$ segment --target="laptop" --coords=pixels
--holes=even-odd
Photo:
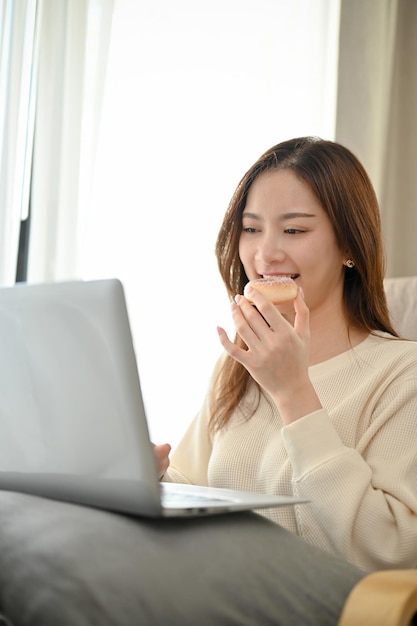
[[[151,517],[176,517],[294,505],[305,500],[283,495],[271,496],[224,489],[160,482],[148,428],[123,285],[118,279],[35,284],[20,284],[0,289],[0,489],[27,493],[119,512]]]

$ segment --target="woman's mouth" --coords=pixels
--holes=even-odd
[[[272,273],[270,274],[261,274],[262,278],[267,278],[278,277],[282,276],[283,277],[288,277],[292,279],[292,280],[296,280],[300,275],[297,273]]]

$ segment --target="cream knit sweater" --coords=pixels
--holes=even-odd
[[[319,547],[339,555],[367,570],[417,566],[417,343],[369,335],[367,339],[351,350],[310,368],[310,376],[324,408],[284,427],[275,407],[264,394],[255,413],[248,421],[238,409],[226,427],[211,438],[207,428],[209,418],[208,397],[171,457],[171,465],[163,480],[278,494],[292,494],[310,499],[308,504],[263,510],[262,514]],[[256,396],[254,387],[245,401],[252,402]]]

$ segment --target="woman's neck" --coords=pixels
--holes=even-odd
[[[309,366],[314,365],[325,361],[351,349],[363,341],[369,334],[367,330],[360,329],[356,327],[349,326],[346,321],[342,316],[334,316],[330,319],[316,319],[313,315],[310,320],[310,351]]]

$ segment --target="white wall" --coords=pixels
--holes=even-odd
[[[221,353],[215,326],[219,324],[230,328],[229,305],[219,278],[213,253],[216,235],[229,199],[241,175],[266,148],[281,140],[309,133],[332,139],[334,135],[335,90],[339,0],[215,0],[205,3],[194,0],[150,0],[116,0],[102,127],[83,266],[85,278],[117,276],[125,283],[153,441],[176,443],[201,404],[215,359]]]

